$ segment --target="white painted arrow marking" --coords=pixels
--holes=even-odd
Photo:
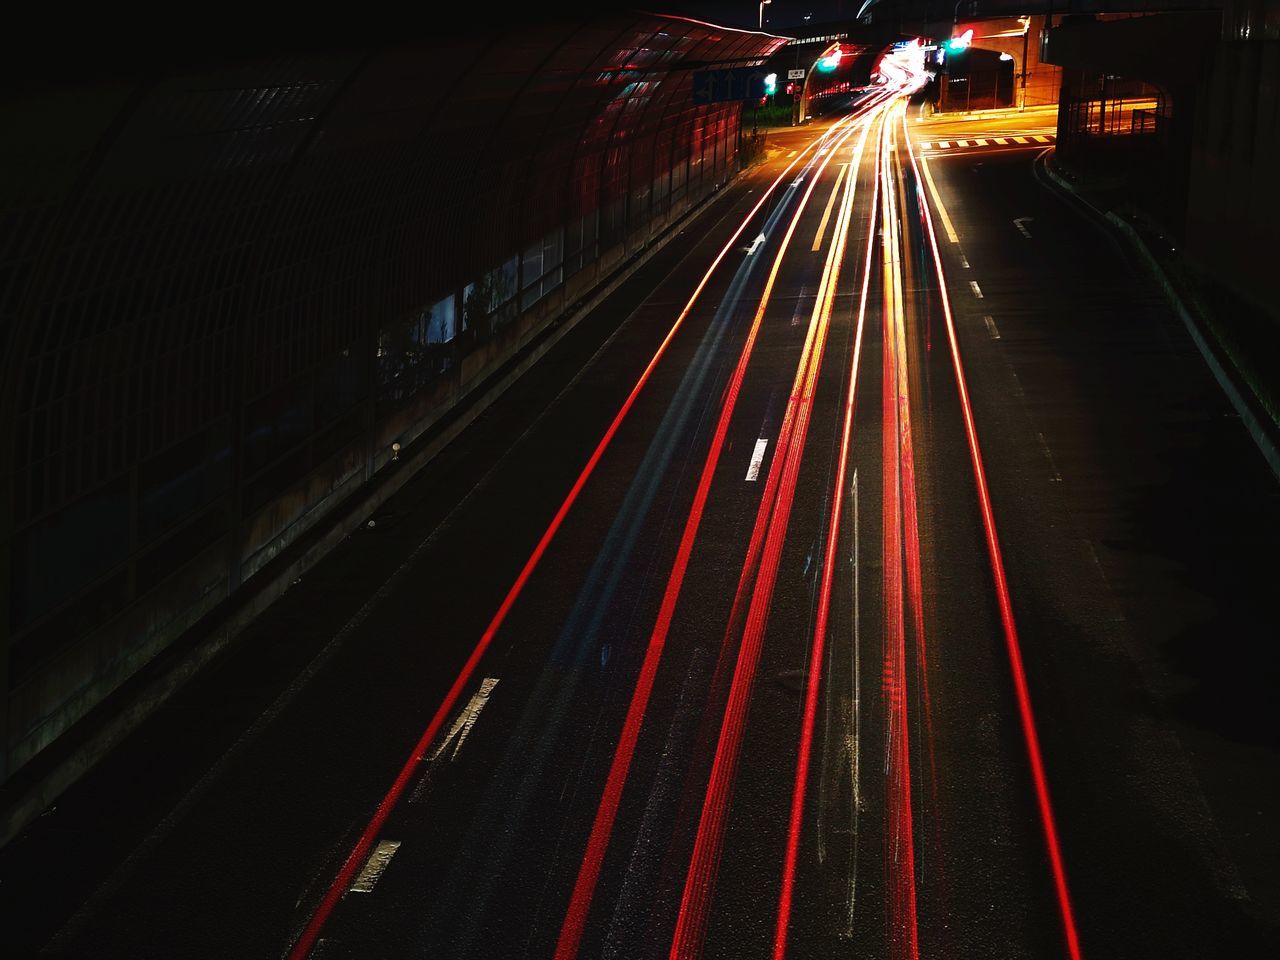
[[[756,250],[766,239],[765,235],[762,233],[752,242],[747,251],[747,255],[752,255]]]
[[[498,682],[498,678],[485,678],[480,687],[470,700],[465,708],[455,720],[448,734],[425,759],[429,762],[435,762],[452,743],[453,749],[451,760],[456,758],[462,746],[487,702],[491,692]]]

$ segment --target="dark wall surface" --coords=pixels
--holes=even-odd
[[[394,41],[270,45],[230,53],[192,29],[147,60],[107,47],[90,60],[26,58],[22,82],[6,84],[0,106],[6,148],[0,161],[0,570],[0,780],[4,780],[337,505],[379,476],[396,442],[406,446],[673,221],[736,172],[740,104],[694,105],[691,72],[701,66],[759,64],[782,40],[643,14],[604,14],[560,22],[416,33]]]

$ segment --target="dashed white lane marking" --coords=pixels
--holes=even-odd
[[[999,137],[994,139],[994,143],[1001,145],[1007,145],[1008,141],[1007,138]]]
[[[960,253],[960,259],[963,269],[970,269],[970,265],[963,253]]]
[[[1026,223],[1030,222],[1034,219],[1030,217],[1020,217],[1013,220],[1014,225],[1022,234],[1025,238],[1030,239],[1032,236],[1027,227],[1026,228]]]
[[[760,438],[756,442],[745,478],[746,481],[756,481],[761,468],[768,442],[767,438]]]
[[[798,154],[798,150],[792,150],[787,154],[786,159],[792,159]]]
[[[985,139],[979,139],[973,142],[978,146],[984,146],[988,145],[988,141]]]
[[[382,840],[378,843],[350,887],[350,892],[357,893],[371,893],[378,880],[385,871],[396,851],[401,845],[401,841]]]
[[[1049,138],[1045,136],[1033,135],[1032,139],[1040,143],[1047,143],[1051,142]]]
[[[939,148],[946,149],[950,147],[950,141],[940,141],[935,145]]]
[[[957,146],[962,147],[967,147],[971,144],[966,140],[958,140],[956,143]]]
[[[991,339],[996,340],[1002,339],[992,316],[984,315],[983,319],[989,332]]]
[[[1013,137],[1013,140],[1018,143],[1025,144],[1029,142],[1027,138],[1021,136]]]
[[[983,298],[983,294],[977,282],[973,280],[969,281],[971,289],[975,297],[981,299]]]

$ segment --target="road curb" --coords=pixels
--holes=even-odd
[[[612,273],[606,281],[556,319],[470,393],[461,403],[456,416],[446,415],[403,453],[398,466],[378,473],[370,485],[334,507],[332,520],[322,521],[323,530],[301,539],[270,564],[263,580],[220,610],[215,608],[126,682],[82,717],[64,735],[63,746],[51,745],[0,788],[0,847],[4,847],[221,652],[294,583],[350,535],[452,442],[539,360],[673,240],[713,206],[714,200],[752,167],[745,167],[675,220]]]
[[[1219,386],[1242,421],[1276,479],[1280,481],[1280,427],[1260,407],[1243,377],[1231,361],[1219,355],[1224,352],[1216,343],[1216,337],[1204,330],[1204,324],[1187,304],[1169,276],[1132,223],[1110,210],[1104,211],[1095,206],[1072,184],[1055,169],[1051,158],[1046,158],[1043,169],[1056,188],[1069,194],[1074,201],[1085,209],[1097,224],[1127,241],[1129,251],[1153,277],[1168,302],[1180,319]]]

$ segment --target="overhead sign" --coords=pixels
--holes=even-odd
[[[693,103],[700,104],[758,99],[766,95],[766,77],[770,74],[763,68],[748,67],[716,70],[697,71],[693,73]]]
[[[789,69],[787,72],[787,80],[804,80],[806,73],[804,69]]]

